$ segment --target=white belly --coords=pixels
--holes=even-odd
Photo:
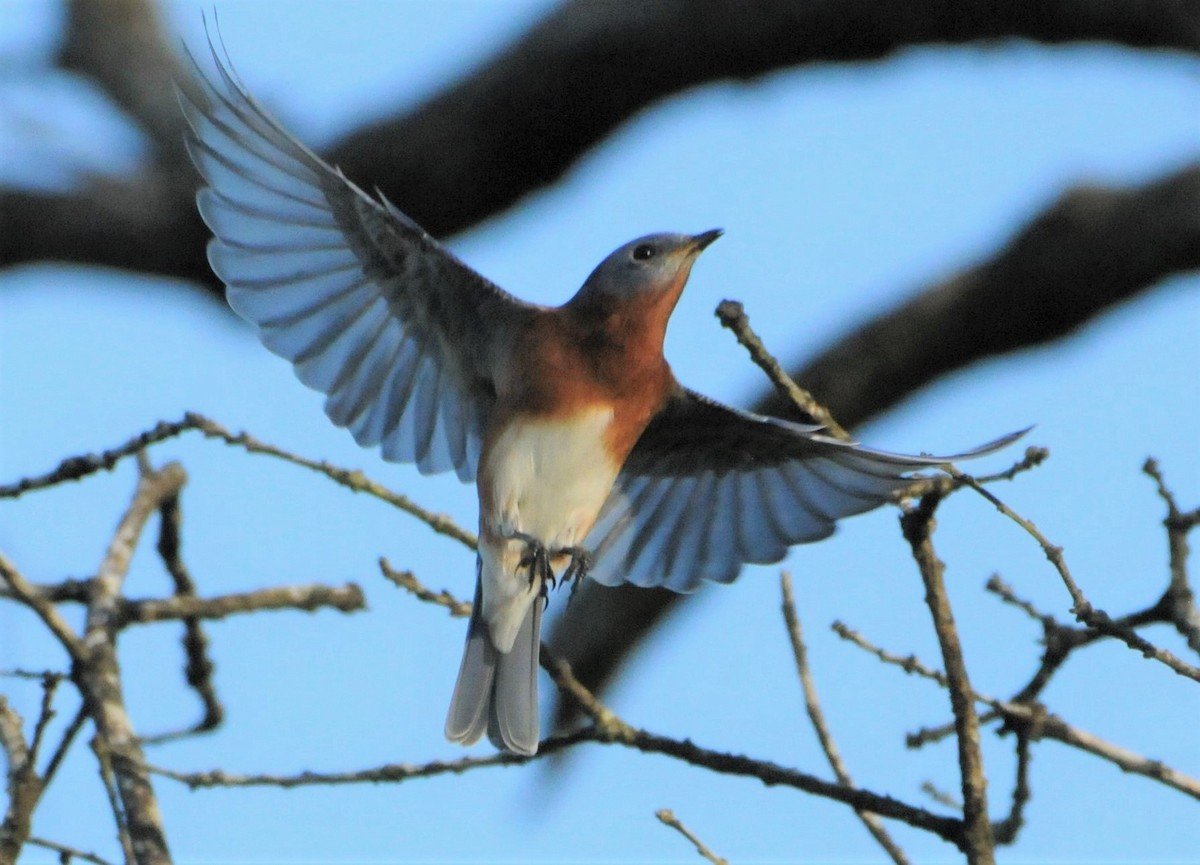
[[[486,516],[496,521],[493,526],[502,536],[517,531],[533,536],[552,550],[579,543],[590,528],[615,479],[619,466],[614,465],[604,446],[604,435],[614,416],[610,407],[591,409],[568,420],[517,421],[505,431],[490,450],[486,466],[496,513]]]
[[[489,528],[492,538],[481,532],[479,552],[481,565],[483,616],[490,626],[492,642],[501,653],[509,651],[531,603],[539,603],[540,581],[532,579],[528,565],[521,566],[527,550],[526,541],[511,539],[516,531],[532,537],[551,551],[582,544],[610,490],[618,470],[604,447],[604,435],[614,416],[610,408],[597,408],[567,420],[522,420],[512,423],[488,450],[480,470],[481,494],[487,486],[487,495],[481,495],[481,522]]]

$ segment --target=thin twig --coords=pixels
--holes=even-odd
[[[365,598],[358,584],[349,583],[341,587],[318,584],[271,587],[248,592],[234,593],[208,598],[178,596],[162,599],[125,600],[119,605],[118,626],[193,618],[197,619],[218,620],[232,615],[265,611],[293,610],[311,612],[324,608],[331,608],[347,613],[365,609]]]
[[[1187,513],[1181,512],[1173,493],[1168,489],[1157,461],[1152,458],[1146,460],[1142,470],[1155,481],[1158,494],[1167,506],[1168,513],[1164,521],[1168,536],[1170,582],[1161,602],[1167,616],[1194,652],[1200,653],[1200,611],[1197,607],[1194,594],[1189,583],[1187,563],[1190,552],[1187,536],[1190,531],[1200,524],[1200,508]]]
[[[721,324],[733,332],[741,345],[746,348],[753,361],[762,369],[783,399],[789,402],[825,429],[829,435],[842,440],[850,440],[851,436],[833,417],[831,413],[806,390],[797,385],[774,356],[770,354],[750,325],[742,303],[731,300],[724,300],[718,306],[715,313]]]
[[[783,614],[804,696],[806,710],[821,747],[835,775],[842,784],[848,787],[854,786],[853,780],[842,759],[822,710],[808,661],[806,645],[803,638],[802,625],[796,610],[791,574],[784,570],[780,576]],[[903,851],[890,836],[886,829],[876,815],[857,809],[856,814],[869,832],[897,865],[905,865],[909,861]]]
[[[361,470],[347,470],[323,461],[310,460],[259,440],[245,433],[233,433],[218,423],[200,414],[189,412],[178,422],[160,422],[151,430],[139,434],[120,446],[97,454],[88,454],[64,459],[53,471],[0,486],[0,499],[17,497],[27,492],[57,485],[66,481],[77,480],[99,471],[110,470],[121,460],[140,453],[152,445],[192,430],[200,431],[205,437],[219,440],[252,453],[271,456],[315,471],[352,491],[367,494],[390,504],[416,517],[438,533],[452,538],[472,549],[476,548],[477,540],[474,534],[460,527],[449,516],[436,514],[421,507],[408,497],[401,495],[366,477]]]
[[[53,699],[62,677],[57,674],[47,674],[42,680],[42,697],[38,718],[29,748],[28,761],[28,771],[32,776],[49,722],[57,715],[53,707]]]
[[[83,649],[78,637],[51,602],[42,597],[6,557],[0,552],[0,576],[8,585],[12,596],[33,610],[58,640],[74,663],[78,663],[83,657]]]
[[[268,455],[319,473],[351,491],[368,494],[414,516],[436,532],[456,540],[473,550],[477,547],[477,539],[474,534],[460,527],[448,516],[434,513],[420,506],[408,497],[394,492],[366,477],[362,470],[347,470],[323,461],[310,460],[261,441],[243,432],[234,434],[216,422],[190,411],[184,418],[192,427],[201,431],[204,436],[221,440],[230,445],[240,447],[250,453]]]
[[[64,732],[62,737],[43,774],[44,783],[49,785],[66,755],[75,738],[88,718],[88,706],[80,705],[74,717]]]
[[[217,694],[213,677],[215,666],[208,652],[208,640],[199,617],[187,616],[182,619],[183,629],[181,641],[185,659],[185,682],[199,698],[202,710],[198,721],[185,729],[143,737],[143,743],[157,743],[211,731],[221,724],[224,714],[224,709]],[[180,496],[173,496],[165,500],[159,509],[160,525],[157,550],[173,583],[175,597],[196,598],[197,592],[196,585],[182,557],[182,514]]]
[[[655,812],[656,818],[665,825],[675,830],[694,845],[698,854],[702,857],[715,865],[729,865],[728,861],[713,852],[668,809],[660,809]]]
[[[1110,635],[1093,627],[1076,627],[1060,623],[1052,615],[1038,611],[1032,603],[1017,596],[1014,590],[997,575],[992,575],[984,588],[1000,597],[1004,602],[1017,607],[1042,625],[1044,650],[1037,669],[1026,684],[1012,698],[1012,702],[1025,703],[1035,700],[1049,683],[1054,674],[1076,650],[1100,640],[1107,639]],[[1153,623],[1171,621],[1162,598],[1154,605],[1120,617],[1114,621],[1114,626],[1132,629]]]
[[[297,775],[236,775],[220,770],[197,773],[184,773],[148,765],[143,769],[194,787],[229,786],[295,786],[328,784],[400,782],[414,778],[450,773],[459,773],[487,766],[522,765],[583,742],[623,745],[646,753],[657,753],[721,773],[756,778],[765,784],[784,786],[821,796],[892,819],[896,819],[955,843],[961,834],[961,822],[861,788],[851,788],[766,761],[705,749],[690,742],[657,735],[628,724],[603,704],[575,678],[568,665],[543,644],[541,651],[541,664],[562,692],[578,703],[593,725],[569,733],[548,737],[540,742],[537,754],[529,757],[506,754],[448,762],[437,761],[420,765],[396,764],[363,771],[335,773],[304,772]],[[448,602],[434,601],[440,605],[463,604],[451,597]]]
[[[1016,735],[1016,776],[1011,799],[1010,813],[1005,819],[996,823],[994,829],[996,844],[1009,845],[1014,843],[1024,823],[1024,810],[1032,796],[1029,780],[1029,766],[1032,758],[1031,737],[1026,730],[1018,729]]]
[[[1017,608],[1023,612],[1030,618],[1044,626],[1056,623],[1052,616],[1043,613],[1037,610],[1033,603],[1018,596],[1013,588],[1003,581],[999,574],[993,574],[984,585],[986,590],[996,595],[1005,603]]]
[[[1109,636],[1115,637],[1147,658],[1158,661],[1182,676],[1200,682],[1200,667],[1187,663],[1169,651],[1155,646],[1128,627],[1123,627],[1112,619],[1105,611],[1094,608],[1073,578],[1067,566],[1062,548],[1052,544],[1031,521],[1021,516],[975,480],[949,465],[946,470],[969,486],[990,502],[1003,514],[1022,528],[1040,545],[1045,555],[1058,572],[1073,601],[1072,612],[1079,621]]]
[[[69,863],[72,858],[79,859],[98,865],[115,865],[111,861],[102,858],[96,854],[38,837],[31,837],[26,840],[28,844],[51,850],[60,854],[60,862]]]
[[[153,444],[175,437],[195,427],[189,419],[178,422],[160,422],[150,430],[138,434],[123,444],[96,454],[88,454],[66,458],[54,469],[42,475],[20,479],[12,484],[0,485],[0,499],[18,497],[27,492],[55,486],[70,481],[78,480],[101,471],[111,471],[118,462],[130,456],[140,453]]]
[[[1148,758],[1106,741],[1066,722],[1061,718],[1048,712],[1043,705],[1005,701],[974,691],[973,699],[992,708],[992,712],[979,717],[982,723],[998,717],[1021,727],[1034,739],[1052,739],[1079,749],[1112,763],[1124,771],[1156,780],[1193,798],[1200,799],[1200,780],[1180,772],[1158,760]],[[946,686],[946,678],[944,674],[927,666],[914,656],[899,656],[875,646],[859,634],[840,623],[835,623],[834,630],[838,635],[874,655],[884,662]],[[952,724],[931,732],[926,731],[909,737],[908,747],[915,747],[923,741],[936,739],[954,731]]]
[[[940,804],[956,811],[962,811],[962,801],[947,791],[941,789],[932,782],[927,780],[921,783],[920,790],[930,797],[934,801]]]
[[[423,585],[411,571],[394,569],[386,558],[380,557],[379,564],[383,576],[397,586],[407,591],[421,601],[446,608],[453,617],[470,617],[472,605],[458,599],[446,590],[435,592]]]

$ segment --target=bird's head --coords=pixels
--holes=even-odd
[[[616,249],[599,264],[584,283],[572,303],[591,305],[631,304],[637,306],[647,303],[657,306],[664,301],[673,308],[698,254],[719,237],[723,230],[715,229],[695,235],[672,233],[659,233],[643,236]]]

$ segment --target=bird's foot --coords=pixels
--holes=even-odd
[[[518,564],[518,568],[527,567],[529,571],[529,583],[531,587],[537,579],[541,581],[541,593],[544,597],[547,592],[547,586],[554,587],[556,582],[550,562],[550,553],[546,546],[532,536],[521,532],[513,532],[512,539],[523,542],[526,546],[524,553]]]
[[[580,546],[570,546],[559,549],[556,553],[569,555],[571,559],[562,576],[562,580],[565,585],[569,580],[571,584],[571,597],[572,599],[580,584],[587,575],[593,564],[593,557],[590,551]]]

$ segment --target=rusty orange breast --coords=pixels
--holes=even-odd
[[[564,420],[601,405],[613,408],[613,420],[604,436],[611,456],[622,464],[651,418],[663,404],[674,379],[661,351],[666,324],[673,304],[657,294],[609,308],[580,309],[567,307],[548,310],[533,319],[514,341],[506,374],[502,376],[493,424],[506,426],[516,415]]]

